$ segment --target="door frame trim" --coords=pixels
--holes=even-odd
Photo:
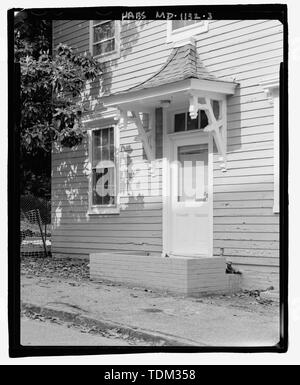
[[[187,131],[168,134],[168,129],[167,124],[168,118],[167,116],[168,112],[163,108],[163,154],[162,177],[163,212],[162,218],[163,222],[162,226],[163,244],[162,256],[169,255],[171,248],[170,224],[172,219],[171,218],[172,210],[171,212],[170,181],[170,176],[169,161],[175,139],[191,137],[206,139],[205,142],[208,143],[208,197],[209,195],[208,204],[208,211],[209,241],[208,256],[213,257],[213,138],[211,133],[200,131]]]

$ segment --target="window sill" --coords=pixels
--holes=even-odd
[[[88,215],[99,215],[116,214],[120,214],[120,208],[118,207],[108,207],[106,208],[102,207],[93,207],[88,210]]]

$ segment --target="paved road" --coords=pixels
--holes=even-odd
[[[65,325],[53,324],[49,322],[43,322],[26,318],[21,318],[21,344],[25,346],[31,345],[32,346],[88,346],[92,345],[101,346],[126,346],[130,345],[121,339],[108,338],[97,335],[93,335],[81,332],[74,328],[69,328]]]

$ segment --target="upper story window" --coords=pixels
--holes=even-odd
[[[168,20],[167,23],[167,42],[173,42],[178,44],[182,41],[184,41],[189,38],[204,32],[208,30],[208,20]]]
[[[172,20],[172,31],[174,31],[178,29],[180,29],[191,26],[200,22],[200,23],[203,21],[195,20]]]
[[[103,62],[115,59],[120,57],[120,22],[117,20],[92,20],[90,23],[90,50],[93,56]]]

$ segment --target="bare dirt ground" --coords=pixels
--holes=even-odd
[[[215,346],[267,346],[277,344],[279,337],[279,308],[278,303],[261,299],[258,291],[246,291],[232,295],[221,295],[196,298],[186,298],[182,296],[161,292],[157,292],[140,287],[131,287],[106,281],[96,282],[89,281],[89,269],[88,262],[84,260],[60,260],[49,258],[27,258],[22,258],[21,265],[22,302],[42,306],[51,306],[64,311],[75,311],[79,314],[91,316],[96,319],[107,320],[151,333],[158,333],[169,338],[177,339],[184,343]],[[137,340],[133,343],[139,344]]]
[[[80,282],[90,282],[89,275],[89,263],[85,260],[63,259],[59,259],[35,257],[26,257],[21,259],[21,274],[34,277],[43,277],[51,279],[57,279],[58,281],[66,279],[71,279]],[[275,302],[268,300],[264,300],[260,298],[260,293],[257,289],[252,291],[246,290],[242,291],[242,292],[231,295],[224,295],[206,296],[196,299],[190,298],[189,301],[195,301],[200,303],[213,304],[220,306],[226,306],[242,308],[251,312],[271,312],[277,313],[278,306]],[[123,285],[103,280],[102,282],[97,282],[109,287],[113,286],[118,287]],[[169,296],[169,293],[157,292],[156,295],[161,296]],[[132,288],[135,290],[139,289],[143,291],[143,288]],[[150,292],[152,290],[144,289],[145,292]]]

